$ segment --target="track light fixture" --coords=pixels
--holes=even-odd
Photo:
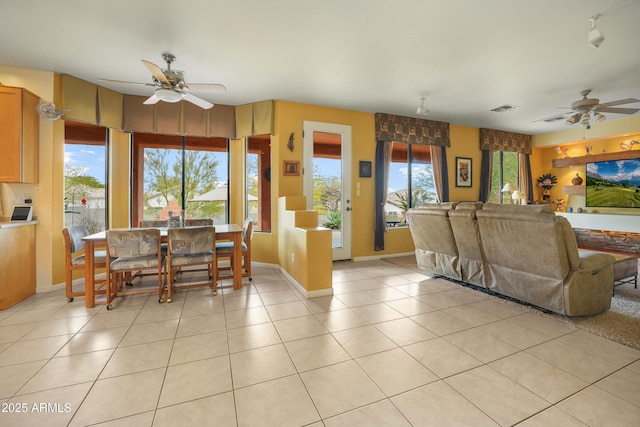
[[[601,15],[595,15],[588,18],[591,23],[591,29],[588,35],[588,44],[594,48],[598,48],[602,44],[606,37],[596,28],[596,21]]]
[[[417,108],[416,113],[416,114],[426,116],[429,114],[429,111],[424,105],[425,98],[423,96],[421,99],[421,105]]]

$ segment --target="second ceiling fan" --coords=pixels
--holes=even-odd
[[[200,93],[221,93],[227,90],[222,84],[187,84],[185,80],[185,72],[171,69],[171,64],[176,60],[175,56],[169,53],[164,53],[162,56],[167,64],[167,69],[162,69],[157,65],[145,60],[141,60],[147,69],[151,72],[153,81],[152,83],[139,83],[105,79],[97,79],[102,81],[121,84],[129,84],[155,87],[156,89],[153,95],[143,102],[146,104],[154,104],[160,101],[174,103],[183,100],[190,102],[204,109],[210,109],[215,105],[192,94],[190,90]]]

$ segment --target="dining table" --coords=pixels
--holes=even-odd
[[[97,249],[103,249],[107,247],[107,231],[102,231],[84,237],[83,240],[85,244],[85,304],[86,308],[91,308],[95,307],[96,302],[95,298],[96,294],[95,289],[95,268],[94,251]],[[234,255],[232,258],[232,265],[234,290],[241,289],[242,285],[242,228],[236,224],[213,224],[215,231],[216,241],[230,241],[234,243]],[[168,229],[165,227],[158,227],[161,235],[161,243],[167,243],[168,239]]]

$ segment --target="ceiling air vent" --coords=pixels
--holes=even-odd
[[[513,110],[519,107],[516,107],[518,106],[507,104],[498,107],[491,110],[490,111],[498,113],[501,113]]]

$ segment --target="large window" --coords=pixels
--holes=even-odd
[[[387,193],[387,203],[385,210],[388,226],[405,225],[405,214],[407,209],[418,206],[422,203],[436,201],[436,195],[430,153],[430,147],[426,145],[410,144],[394,142],[392,148],[392,152]]]
[[[246,205],[247,209],[246,216],[254,221],[254,231],[271,231],[271,168],[270,135],[261,136],[249,137],[247,140],[247,161],[246,176],[247,186],[246,193],[247,201]]]
[[[507,183],[513,184],[514,189],[518,187],[519,180],[518,153],[514,152],[500,151],[495,151],[493,157],[491,183],[491,191],[489,201],[497,203],[510,203],[511,193],[502,193],[502,190]]]
[[[107,219],[107,203],[106,192],[107,172],[106,128],[91,125],[66,121],[65,125],[64,202],[64,221],[65,227],[80,225],[87,225],[91,234],[106,229]]]
[[[167,220],[170,214],[178,215],[184,209],[187,219],[213,219],[214,224],[228,223],[229,192],[228,187],[228,140],[223,138],[203,138],[141,134],[136,133],[133,137],[134,145],[134,207],[133,224],[139,224],[141,220]]]

